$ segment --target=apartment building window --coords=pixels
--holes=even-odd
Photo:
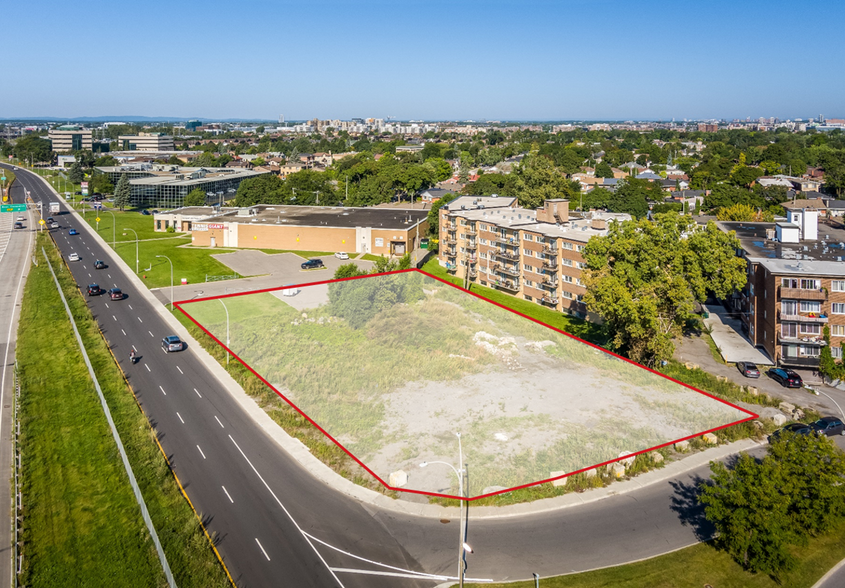
[[[834,292],[845,292],[845,280],[831,280],[831,290]]]
[[[533,287],[534,285],[533,281],[529,280],[526,279],[524,282],[526,286]]]
[[[831,349],[831,354],[834,359],[842,359],[842,348],[838,346],[832,346]]]
[[[531,265],[527,264],[523,264],[523,269],[526,271],[535,271],[533,267]]]
[[[785,338],[798,338],[798,325],[795,323],[781,323],[781,336]]]
[[[485,252],[480,252],[479,254],[479,258],[483,259],[487,259],[487,253]]]
[[[821,335],[821,324],[801,324],[801,333],[809,335]]]
[[[562,278],[564,282],[571,283],[573,282],[573,278],[572,277],[567,275],[563,275]]]
[[[832,314],[845,314],[845,303],[832,303],[831,306],[831,310]]]
[[[572,267],[573,265],[573,261],[569,259],[565,258],[563,258],[562,261],[562,265],[569,266],[567,267]]]
[[[528,301],[532,301],[533,300],[531,296],[527,295],[524,295],[524,299]]]
[[[575,281],[576,285],[581,286],[583,286],[583,283],[581,278],[576,278]]]
[[[782,314],[789,315],[798,315],[798,305],[797,301],[782,301],[781,306],[781,310]]]
[[[794,288],[816,290],[821,288],[820,280],[814,279],[782,278],[781,285],[786,288]]]
[[[577,245],[576,244],[575,249],[578,252],[582,252],[584,248],[584,246],[582,245]]]
[[[524,255],[529,256],[533,255],[532,254],[531,250],[527,248],[524,248],[523,251]]]
[[[572,250],[572,244],[568,242],[562,241],[560,244],[561,248],[563,249]]]
[[[845,336],[845,325],[830,325],[830,332],[832,336]]]
[[[459,261],[459,265],[464,266],[466,266],[466,261],[462,259]]]
[[[573,297],[573,294],[565,290],[563,290],[562,293],[563,298],[570,299],[574,298]]]
[[[586,268],[586,263],[582,262],[575,262],[575,266],[579,269],[583,269],[582,270]]]
[[[812,313],[820,313],[820,302],[816,301],[800,301],[800,308],[801,312]],[[842,311],[845,313],[845,310]],[[842,306],[845,307],[845,305]]]
[[[819,357],[820,353],[820,349],[818,346],[804,345],[800,345],[799,348],[800,352],[800,356],[805,357]]]

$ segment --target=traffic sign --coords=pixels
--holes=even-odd
[[[1,181],[5,182],[7,178],[6,178],[5,174],[4,176],[0,177],[0,181]]]
[[[26,204],[4,204],[0,206],[0,212],[26,212],[27,208]]]
[[[98,217],[94,220],[96,220],[96,222],[100,222],[100,218]]]
[[[40,219],[39,222],[40,225],[45,225],[46,223],[47,222],[43,219]]]

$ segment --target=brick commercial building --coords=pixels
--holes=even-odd
[[[447,270],[468,281],[496,288],[506,293],[580,317],[588,316],[582,300],[585,290],[582,280],[582,272],[585,266],[581,251],[591,237],[606,235],[609,222],[630,220],[630,215],[591,211],[583,217],[570,217],[568,200],[547,200],[542,209],[532,210],[516,207],[516,198],[463,196],[440,208],[440,262]]]
[[[815,218],[810,208],[800,211],[790,208],[789,213],[795,223],[718,223],[725,230],[735,230],[742,246],[742,254],[748,262],[748,281],[746,287],[731,300],[732,309],[741,316],[745,331],[752,344],[764,350],[778,366],[813,368],[818,366],[820,352],[825,343],[823,336],[824,327],[829,326],[831,351],[835,359],[842,359],[841,343],[845,340],[845,231],[808,223]],[[809,235],[812,239],[797,238],[799,231],[802,236]]]
[[[154,215],[156,231],[165,231],[171,226],[191,233],[193,245],[203,247],[222,247],[360,253],[391,256],[400,256],[418,249],[421,241],[428,233],[427,211],[386,208],[321,207],[311,206],[256,205],[251,207],[223,210],[223,214],[215,214],[212,207],[191,207],[162,212]]]

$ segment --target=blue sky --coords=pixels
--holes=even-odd
[[[0,16],[4,52],[0,117],[133,115],[217,118],[274,118],[283,113],[287,119],[372,117],[446,119],[556,120],[561,119],[649,119],[776,116],[782,118],[845,117],[845,44],[840,40],[845,2],[822,0],[816,2],[741,0],[691,0],[626,2],[614,0],[487,0],[481,1],[405,0],[211,1],[88,2],[33,0],[6,4]]]

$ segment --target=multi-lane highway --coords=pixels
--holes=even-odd
[[[94,282],[106,289],[119,286],[128,296],[120,302],[101,296],[87,299],[92,311],[133,386],[187,492],[209,530],[218,537],[217,546],[238,586],[305,586],[430,587],[456,575],[458,521],[402,515],[358,502],[316,480],[259,428],[208,369],[193,348],[167,355],[161,348],[161,338],[173,332],[154,305],[159,304],[135,289],[128,270],[82,220],[65,208],[53,236],[66,259],[74,252],[82,259],[68,264],[80,288]],[[468,556],[468,577],[495,580],[530,578],[533,571],[545,576],[618,564],[663,553],[690,544],[709,532],[696,507],[689,502],[689,491],[697,477],[706,475],[706,467],[669,483],[654,484],[639,491],[572,508],[519,517],[474,520],[470,507],[469,540],[475,552]],[[45,206],[58,198],[38,177],[19,169],[17,181]],[[136,349],[140,360],[131,366],[127,358],[131,349]],[[103,259],[109,266],[96,271],[92,262]],[[80,235],[69,235],[72,226]]]

